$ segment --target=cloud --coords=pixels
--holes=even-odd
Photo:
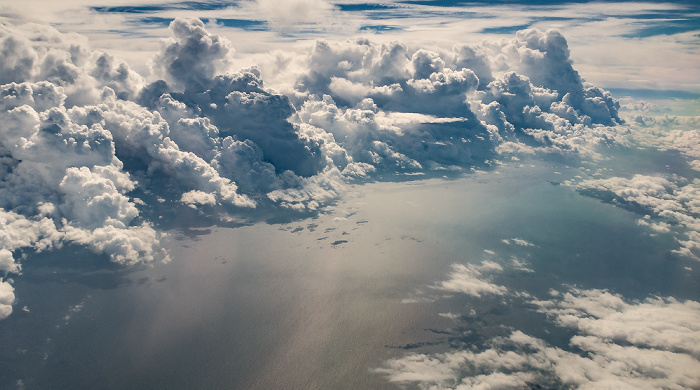
[[[619,105],[608,92],[586,83],[573,68],[567,41],[558,31],[548,30],[544,32],[535,29],[521,30],[516,34],[516,38],[498,49],[501,55],[497,64],[499,70],[507,71],[512,70],[528,78],[534,86],[544,88],[557,93],[561,104],[565,104],[577,111],[581,115],[589,117],[592,122],[607,125],[619,123],[618,111]]]
[[[506,40],[441,49],[410,38],[426,31],[416,28],[399,43],[377,36],[343,42],[318,42],[309,53],[290,54],[295,65],[306,62],[308,69],[285,72],[286,96],[269,88],[259,68],[233,69],[233,43],[199,20],[176,19],[168,30],[171,34],[151,63],[152,75],[140,75],[112,55],[90,49],[84,38],[64,35],[48,26],[2,20],[0,39],[0,270],[21,277],[20,253],[25,250],[49,250],[64,243],[78,243],[124,264],[153,261],[163,255],[158,248],[160,235],[156,221],[150,221],[154,207],[169,213],[182,206],[196,208],[200,213],[236,212],[238,208],[280,207],[304,212],[319,210],[343,192],[348,181],[472,169],[487,159],[540,152],[592,156],[612,144],[624,144],[629,129],[665,130],[644,141],[662,150],[678,150],[699,170],[697,118],[641,115],[626,119],[630,127],[622,126],[618,103],[605,91],[586,82],[572,64],[569,42],[557,31],[525,30]],[[572,333],[569,346],[555,346],[516,330],[474,350],[408,356],[389,361],[379,372],[396,383],[435,388],[524,387],[692,387],[698,384],[698,303],[658,297],[636,302],[606,291],[572,289],[551,299],[531,302],[554,323]],[[654,233],[676,234],[681,254],[700,257],[699,182],[665,175],[640,175],[581,181],[575,188],[641,213],[638,223]],[[334,13],[332,4],[318,0],[277,2],[262,0],[250,4],[275,28],[285,31],[307,27]],[[507,296],[509,289],[490,280],[502,267],[492,261],[479,264],[455,264],[447,279],[433,286],[433,291],[460,293],[476,297],[488,295]],[[638,57],[651,50],[634,50],[649,42],[611,45],[617,53],[588,52],[577,55],[592,72],[597,55]],[[0,319],[10,315],[15,298],[10,279],[0,280]],[[692,49],[678,58],[660,46],[679,42],[656,40],[653,44],[659,61],[689,62],[696,69]],[[617,19],[600,21],[600,26],[614,27],[624,10],[605,8]],[[526,262],[512,257],[511,268],[530,272]],[[506,244],[533,246],[525,240],[511,237]],[[591,28],[568,20],[564,29]],[[688,81],[687,73],[679,72],[675,80]],[[594,12],[583,6],[577,9],[589,17]],[[301,72],[296,82],[286,75]],[[477,20],[467,28],[481,28]]]
[[[324,0],[291,0],[287,1],[277,0],[255,0],[255,4],[259,10],[260,14],[276,28],[283,30],[296,29],[306,24],[316,24],[331,16],[331,12],[334,8],[332,4]]]
[[[638,174],[629,179],[618,177],[584,180],[575,185],[576,189],[585,194],[600,198],[644,215],[644,219],[640,219],[638,223],[643,226],[648,226],[656,232],[670,232],[672,226],[679,227],[672,230],[685,235],[685,239],[677,239],[681,247],[673,252],[700,260],[700,220],[696,217],[700,211],[700,180],[696,179],[690,182],[683,178],[675,177],[652,176]]]
[[[337,168],[331,168],[318,175],[308,178],[294,178],[299,181],[298,185],[290,188],[274,190],[267,194],[268,198],[274,202],[278,203],[283,207],[301,211],[315,211],[324,204],[337,197],[345,188],[345,186],[342,174]]]
[[[5,37],[2,41],[1,52],[5,60],[0,65],[0,83],[4,84],[10,82],[17,80],[27,80],[32,76],[34,63],[38,60],[36,54],[26,42],[10,35]]]
[[[309,58],[308,71],[299,78],[294,96],[302,114],[307,110],[322,108],[315,101],[332,102],[334,111],[352,112],[357,109],[374,107],[375,113],[420,113],[438,117],[465,118],[447,140],[436,140],[436,145],[448,145],[450,154],[460,153],[459,149],[479,150],[479,157],[490,158],[482,149],[506,154],[528,150],[600,157],[598,150],[616,143],[625,144],[625,131],[614,127],[622,122],[618,114],[619,103],[607,92],[585,82],[572,67],[566,40],[557,31],[524,30],[513,40],[485,43],[481,46],[456,45],[451,51],[435,51],[411,48],[399,42],[377,44],[367,39],[344,42],[317,42]],[[466,160],[457,158],[452,161],[426,161],[396,147],[397,139],[387,145],[395,152],[419,163],[422,168],[434,166],[464,166]],[[347,148],[336,130],[345,127],[321,121],[321,115],[316,114],[309,117],[299,115],[300,120],[334,134],[335,141]],[[498,145],[477,145],[480,138],[497,141]],[[429,154],[436,157],[443,148],[433,148]],[[423,136],[435,133],[428,129],[422,132]]]
[[[651,298],[641,302],[629,301],[618,295],[602,290],[572,290],[551,300],[532,302],[558,325],[574,332],[567,349],[550,345],[544,341],[526,334],[519,330],[513,330],[508,336],[492,338],[481,348],[433,354],[412,354],[387,361],[385,365],[373,371],[385,375],[389,381],[401,384],[414,384],[421,388],[450,389],[491,388],[522,388],[536,385],[544,387],[569,387],[583,389],[608,388],[689,388],[697,385],[700,380],[700,356],[694,341],[700,336],[700,303],[692,301],[680,302],[670,298]]]
[[[504,295],[508,291],[505,286],[497,285],[484,280],[483,272],[494,272],[501,271],[502,267],[496,263],[491,261],[483,261],[480,265],[466,264],[468,265],[458,264],[452,264],[453,271],[449,274],[449,279],[441,282],[435,287],[439,290],[462,293],[476,297],[480,297],[483,294]]]
[[[69,167],[58,187],[64,195],[64,201],[59,207],[61,213],[73,222],[89,229],[108,224],[123,228],[129,225],[132,220],[137,217],[139,213],[135,205],[122,192],[133,190],[135,185],[126,174],[116,170],[114,166],[108,166],[104,167],[94,166],[92,170],[86,167]]]
[[[529,263],[514,256],[511,259],[511,263],[514,269],[525,272],[531,273],[535,272],[533,269],[529,268]]]
[[[572,289],[559,300],[538,301],[534,302],[542,312],[553,318],[558,325],[578,330],[584,336],[597,338],[604,342],[613,342],[617,344],[628,344],[639,348],[656,349],[691,355],[700,360],[700,326],[697,321],[700,316],[700,303],[692,301],[681,302],[671,298],[650,298],[641,302],[628,302],[619,295],[603,290],[586,290]]]
[[[606,92],[586,84],[572,68],[566,41],[558,32],[525,31],[512,40],[478,46],[459,44],[448,50],[413,47],[400,42],[376,43],[363,39],[345,42],[318,42],[305,57],[307,66],[284,95],[267,87],[257,66],[233,70],[233,45],[229,39],[211,32],[199,19],[175,18],[169,27],[170,36],[151,61],[151,74],[143,77],[113,55],[91,49],[85,37],[62,34],[50,26],[4,18],[0,27],[1,72],[0,98],[0,206],[5,218],[0,263],[5,272],[18,273],[21,266],[15,259],[19,249],[45,250],[68,242],[80,244],[126,265],[166,257],[160,250],[157,221],[149,220],[156,210],[189,206],[208,216],[235,214],[240,209],[279,207],[303,212],[318,211],[338,197],[350,181],[399,176],[458,172],[489,164],[499,153],[533,152],[532,141],[550,151],[589,151],[590,145],[610,141],[608,124],[617,123],[616,104]],[[480,280],[484,266],[454,266],[453,279],[440,288],[458,288],[468,294],[504,294],[505,288]],[[281,4],[265,1],[257,5],[282,25],[306,23],[300,15],[309,7],[322,5],[323,12],[332,12],[332,6],[311,1]],[[26,239],[15,240],[20,231]],[[297,55],[294,64],[304,63]]]
[[[164,79],[177,90],[189,89],[195,91],[204,91],[213,78],[227,69],[230,65],[230,56],[232,49],[229,41],[225,38],[209,33],[201,20],[176,18],[169,26],[173,36],[164,43],[162,50],[153,60],[152,68],[157,77]]]
[[[16,250],[27,247],[40,251],[52,248],[62,236],[56,228],[54,222],[48,217],[39,215],[32,218],[28,218],[14,212],[4,210],[0,210],[0,244],[2,248],[0,252],[2,258],[0,271],[7,273],[18,273],[21,268],[20,264],[16,262],[12,253]],[[54,207],[52,205],[46,204],[42,206],[47,206]]]
[[[12,285],[4,280],[0,280],[0,320],[8,317],[12,312],[12,305],[14,302],[15,297],[14,293],[14,289]]]
[[[214,149],[219,137],[231,136],[240,141],[250,140],[260,148],[264,160],[272,164],[279,173],[288,170],[305,177],[314,175],[323,169],[317,146],[300,138],[296,130],[286,119],[294,112],[288,98],[264,89],[259,69],[252,68],[229,74],[231,48],[228,40],[208,32],[201,21],[177,18],[170,25],[174,38],[167,42],[153,61],[153,72],[164,79],[150,84],[140,93],[139,102],[162,113],[176,131],[173,138],[183,141],[193,138],[181,127],[196,124],[186,117],[207,118],[198,122],[200,126],[208,127],[204,134],[200,134],[197,142],[200,146]],[[208,151],[199,148],[199,156],[203,158]]]
[[[700,117],[696,116],[687,116],[669,115],[667,112],[662,115],[650,115],[645,112],[639,114],[641,110],[635,110],[628,120],[631,124],[634,130],[633,135],[635,142],[645,147],[651,147],[662,151],[675,150],[685,156],[690,166],[696,171],[700,171]]]
[[[378,172],[418,172],[429,170],[462,168],[480,164],[493,154],[492,146],[487,130],[476,121],[463,118],[442,118],[424,114],[401,112],[385,112],[370,98],[365,99],[352,108],[343,107],[335,102],[329,94],[320,99],[314,95],[301,106],[295,118],[301,123],[310,125],[302,128],[310,131],[309,138],[325,133],[332,136],[319,141],[330,150],[335,151],[334,155],[328,157],[343,170],[349,163],[360,163],[372,165]]]
[[[508,245],[512,244],[511,243],[516,245],[530,247],[534,247],[535,245],[523,239],[519,238],[512,238],[510,239],[504,239],[500,240],[505,244]]]
[[[309,71],[299,79],[297,88],[301,94],[312,94],[318,96],[329,95],[341,106],[352,106],[366,98],[371,98],[382,110],[406,112],[414,112],[444,116],[469,117],[471,114],[466,104],[467,94],[479,85],[479,80],[474,72],[466,68],[449,68],[439,53],[423,49],[411,51],[404,43],[376,44],[363,38],[355,42],[339,43],[317,42],[309,60]],[[451,57],[459,55],[452,52]]]
[[[90,49],[86,38],[75,34],[64,35],[50,26],[34,22],[16,21],[5,19],[0,26],[0,46],[5,56],[0,67],[5,67],[0,84],[45,81],[62,88],[67,107],[94,103],[100,100],[100,87],[108,86],[122,98],[132,98],[143,85],[143,78],[131,69],[125,62],[119,61],[109,54]]]

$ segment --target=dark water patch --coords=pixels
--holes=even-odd
[[[222,19],[204,19],[205,22],[216,23],[216,24],[231,28],[236,28],[245,30],[250,31],[267,31],[269,28],[267,21],[256,20],[240,19],[220,18]]]
[[[386,345],[385,347],[390,349],[394,349],[407,350],[407,351],[425,348],[428,347],[435,346],[443,344],[443,341],[427,341],[425,342],[419,342],[396,346],[392,345]]]
[[[390,25],[366,25],[361,27],[360,26],[359,31],[371,31],[379,33],[384,32],[388,32],[399,31],[403,30],[403,28],[398,26]]]
[[[520,30],[525,29],[531,26],[528,24],[523,24],[521,25],[507,26],[493,27],[483,28],[479,33],[488,34],[504,34],[511,35],[515,33]]]
[[[613,88],[605,88],[616,97],[628,97],[646,99],[676,99],[691,100],[700,99],[700,93],[679,90],[645,89],[635,89]]]
[[[334,5],[342,11],[365,11],[384,10],[395,9],[399,7],[395,4],[385,3],[360,3],[348,4],[338,3]]]
[[[90,7],[91,10],[99,13],[132,14],[140,14],[174,10],[210,11],[225,9],[230,7],[237,6],[237,2],[223,1],[198,2],[194,1],[186,1],[184,2],[177,2],[154,5],[115,6],[96,6]]]
[[[660,20],[646,20],[643,27],[638,28],[634,33],[624,34],[621,36],[629,38],[646,38],[656,36],[665,36],[679,34],[696,31],[700,31],[700,18],[694,17],[692,18],[664,19]]]

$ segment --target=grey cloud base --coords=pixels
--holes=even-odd
[[[48,26],[0,18],[0,176],[0,270],[7,275],[20,274],[22,252],[48,250],[69,243],[81,244],[124,265],[169,258],[159,247],[160,232],[153,211],[190,207],[215,217],[263,207],[314,211],[336,198],[348,181],[465,171],[483,167],[504,154],[541,151],[594,153],[595,146],[611,142],[611,127],[621,122],[617,114],[618,105],[605,90],[586,84],[572,67],[565,39],[558,32],[523,31],[510,41],[479,46],[458,45],[450,52],[438,52],[399,43],[379,45],[366,40],[343,43],[319,42],[307,58],[308,69],[299,77],[294,94],[282,95],[266,87],[259,69],[231,70],[233,50],[229,41],[207,31],[200,20],[175,19],[170,26],[172,35],[153,60],[152,76],[144,77],[110,55],[90,49],[83,38],[64,35]],[[0,319],[10,315],[15,297],[10,282],[4,278],[0,283]]]

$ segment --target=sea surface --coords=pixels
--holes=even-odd
[[[592,162],[573,167],[558,161],[533,160],[513,163],[456,177],[353,185],[334,205],[315,216],[283,223],[254,223],[236,227],[205,226],[170,230],[164,243],[172,261],[127,270],[76,246],[28,256],[23,261],[23,275],[14,282],[18,300],[13,315],[0,323],[0,388],[53,389],[215,389],[379,389],[395,387],[378,369],[389,360],[414,353],[437,353],[462,348],[479,348],[492,339],[516,329],[565,349],[572,334],[550,322],[521,296],[547,298],[552,290],[578,289],[606,289],[633,301],[655,296],[700,300],[700,268],[695,260],[671,253],[679,245],[671,234],[655,234],[638,223],[641,214],[583,193],[567,183],[591,172]],[[480,275],[490,283],[524,294],[455,294],[441,287],[457,264],[479,266],[486,262],[498,264],[502,270]],[[644,169],[650,172],[669,170],[667,158],[640,158],[641,163],[602,162],[621,175]]]

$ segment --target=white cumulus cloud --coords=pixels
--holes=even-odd
[[[618,295],[602,290],[572,290],[553,299],[533,302],[557,324],[574,332],[568,347],[557,347],[515,329],[509,336],[492,338],[483,349],[469,350],[457,350],[436,354],[412,354],[387,361],[384,366],[373,371],[387,377],[389,381],[403,385],[413,384],[425,389],[464,389],[487,388],[519,389],[538,385],[544,387],[568,387],[580,389],[619,388],[692,388],[700,382],[700,357],[697,340],[700,335],[700,303],[692,301],[681,302],[671,298],[652,298],[641,302],[629,301]]]
[[[479,45],[457,44],[450,50],[417,47],[400,42],[376,43],[364,38],[345,42],[319,41],[309,52],[284,61],[308,66],[297,70],[285,96],[267,87],[257,66],[234,70],[234,40],[215,34],[199,19],[175,18],[168,28],[170,35],[150,61],[151,74],[140,75],[114,55],[92,49],[87,39],[76,34],[63,34],[51,26],[3,17],[0,22],[0,206],[0,267],[6,273],[19,273],[18,250],[46,250],[67,242],[80,244],[126,265],[160,258],[158,221],[151,220],[153,213],[189,206],[209,215],[225,215],[243,209],[278,207],[304,212],[318,211],[338,197],[348,182],[378,178],[466,171],[492,162],[499,154],[541,151],[588,153],[598,145],[614,141],[618,105],[607,92],[586,83],[572,67],[566,39],[555,31],[526,30],[511,39]],[[241,9],[267,15],[264,19],[283,29],[313,24],[320,14],[333,18],[334,6],[321,0],[262,1],[243,3]],[[454,280],[442,286],[474,295],[506,293],[505,288],[480,279],[488,270],[482,266],[464,265],[454,267]],[[692,252],[695,239],[690,233],[683,247]],[[692,188],[679,189],[679,196],[693,197]],[[683,200],[683,207],[695,207],[695,203]]]

